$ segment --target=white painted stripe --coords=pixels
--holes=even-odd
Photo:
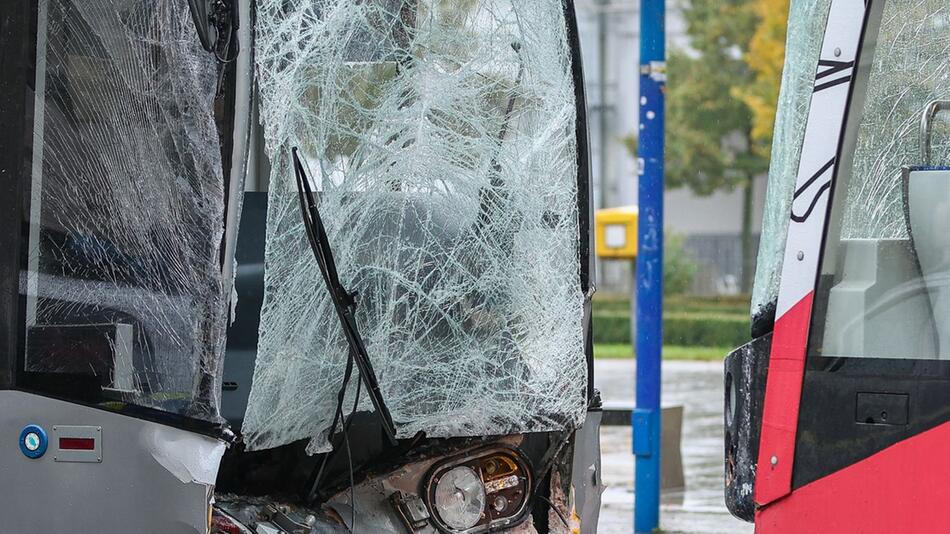
[[[854,64],[857,56],[866,8],[863,0],[834,0],[831,5],[817,71],[816,90],[812,95],[796,182],[796,197],[792,203],[777,305],[776,318],[780,317],[814,289],[823,232],[827,215],[831,181],[837,162],[821,174],[816,174],[835,157],[844,124],[849,91],[853,82]],[[840,66],[842,62],[852,62],[850,67]]]

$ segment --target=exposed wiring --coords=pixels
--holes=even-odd
[[[542,467],[538,472],[535,483],[531,489],[531,499],[537,498],[547,503],[552,510],[568,525],[567,521],[556,507],[545,497],[538,492],[544,480],[546,480],[557,459],[566,445],[571,442],[572,438],[576,435],[576,430],[565,430],[561,438],[555,440],[547,450],[540,463]],[[593,398],[588,403],[588,410],[593,403]]]
[[[349,358],[343,381],[339,391],[336,412],[330,434],[331,439],[336,430],[337,423],[342,420],[342,426],[341,430],[347,457],[350,488],[351,520],[351,532],[355,532],[356,519],[355,472],[353,467],[352,454],[349,439],[349,432],[352,421],[357,411],[361,394],[361,382],[357,382],[352,409],[347,417],[343,420],[342,409],[346,391],[353,367],[353,359]],[[308,500],[312,501],[316,496],[328,462],[336,448],[335,448],[324,455],[320,468],[315,477],[308,496]]]
[[[536,477],[536,481],[532,491],[532,495],[538,495],[537,491],[543,481],[552,469],[556,460],[565,446],[569,443],[570,439],[574,434],[574,431],[565,431],[562,438],[555,441],[553,446],[549,447],[545,455],[542,459],[542,468]]]
[[[232,38],[239,28],[240,24],[238,13],[238,0],[213,0],[209,17],[209,22],[215,27],[216,37],[211,46],[211,51],[220,64],[226,65],[236,60],[239,50],[239,43]],[[224,35],[223,44],[221,39]]]
[[[563,514],[548,498],[541,495],[537,495],[537,499],[538,498],[547,503],[550,509],[555,512],[555,513],[561,521],[566,527],[570,528],[570,524]]]
[[[356,517],[355,480],[352,456],[349,439],[349,426],[357,410],[360,396],[360,383],[358,382],[353,406],[347,421],[343,424],[343,437],[347,455],[349,480],[350,484],[351,523],[351,533],[356,534]]]
[[[553,467],[555,461],[565,446],[569,443],[577,430],[565,430],[562,437],[554,441],[551,447],[549,447],[542,458],[542,468],[536,478],[536,482],[532,490],[533,495],[537,494],[537,489]],[[590,410],[597,397],[589,399],[586,410]]]
[[[338,393],[334,418],[327,438],[331,441],[336,432],[338,424],[342,424],[342,432],[348,447],[348,431],[357,407],[355,403],[352,411],[344,420],[343,413],[343,406],[346,392],[353,370],[353,359],[351,355],[347,360],[347,363]],[[319,486],[322,480],[329,460],[336,448],[335,446],[331,451],[327,452],[324,456],[314,478],[307,496],[308,502],[315,500],[319,491]],[[358,402],[361,389],[361,383],[357,382],[356,402]]]

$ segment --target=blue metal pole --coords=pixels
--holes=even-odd
[[[661,359],[662,337],[664,145],[665,39],[665,0],[640,0],[640,54],[638,163],[639,169],[638,199],[639,213],[636,295],[637,309],[636,359],[636,407],[632,417],[633,441],[635,460],[635,514],[634,529],[637,534],[653,532],[659,525],[661,426]]]

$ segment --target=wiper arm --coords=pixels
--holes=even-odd
[[[383,431],[390,443],[396,444],[394,423],[380,391],[379,385],[364,344],[355,317],[356,300],[355,295],[346,290],[340,281],[325,227],[314,199],[307,174],[298,154],[298,149],[294,147],[292,152],[300,206],[308,239],[333,303],[350,349],[348,367],[355,361],[360,376],[382,425]]]

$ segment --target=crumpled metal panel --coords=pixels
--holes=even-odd
[[[358,294],[357,319],[399,435],[460,436],[548,430],[580,425],[585,410],[586,371],[582,325],[574,90],[563,6],[559,0],[264,0],[257,7],[257,62],[267,151],[273,165],[269,202],[265,289],[257,363],[243,430],[249,449],[261,449],[311,437],[310,452],[325,450],[348,350],[327,291],[305,238],[288,155],[295,145],[306,157],[343,283]],[[353,379],[346,404],[348,411],[356,387]]]
[[[751,306],[751,317],[756,318],[773,308],[777,299],[791,205],[801,152],[823,35],[831,2],[830,0],[791,0],[787,34],[785,62],[774,130],[767,191]]]
[[[925,164],[920,148],[920,118],[927,104],[934,99],[950,100],[950,63],[947,59],[950,36],[947,31],[950,18],[946,3],[938,0],[923,0],[916,2],[887,2],[884,7],[860,123],[842,225],[842,238],[907,238],[908,234],[904,211],[902,167]],[[950,165],[950,125],[945,114],[940,114],[934,124],[931,165]]]
[[[30,197],[31,220],[28,271],[24,276],[29,340],[26,367],[28,371],[113,374],[99,377],[119,400],[217,421],[226,303],[222,289],[220,245],[223,228],[223,180],[220,145],[213,112],[217,67],[213,57],[199,47],[187,0],[94,2],[74,0],[39,0],[39,10],[33,163]],[[94,331],[120,332],[102,340],[113,345],[93,355],[97,343],[82,337],[80,354],[54,346],[71,336],[91,336]],[[43,353],[34,345],[41,342],[54,347],[53,353]],[[106,361],[98,369],[95,357]]]
[[[770,353],[772,345],[772,334],[770,333],[751,341],[729,353],[724,362],[725,375],[724,436],[724,494],[726,506],[735,517],[750,522],[754,522],[755,505],[753,492],[756,478],[761,428]]]

